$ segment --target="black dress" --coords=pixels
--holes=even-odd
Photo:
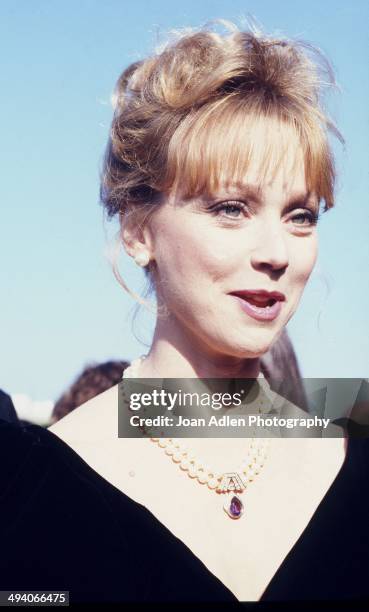
[[[50,431],[37,425],[20,426],[0,420],[0,590],[70,591],[70,602],[212,602],[237,602],[236,598],[227,587],[208,570],[204,564],[147,509],[124,494],[99,475],[72,449]],[[369,600],[369,439],[349,439],[347,456],[339,472],[304,531],[285,559],[263,594],[261,601],[312,600]]]

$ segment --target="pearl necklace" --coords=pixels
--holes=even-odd
[[[236,471],[221,473],[210,469],[189,450],[187,446],[172,438],[156,438],[150,437],[151,441],[158,444],[173,461],[192,479],[196,480],[201,484],[206,484],[210,490],[214,490],[216,493],[226,495],[226,499],[222,508],[231,519],[238,519],[244,514],[244,505],[238,494],[242,494],[248,485],[260,472],[266,460],[271,440],[267,438],[256,439],[251,437],[251,442],[246,458],[241,462]],[[147,355],[142,355],[130,364],[123,372],[122,380],[126,378],[139,378],[138,373],[139,367]],[[261,372],[257,379],[265,378]]]

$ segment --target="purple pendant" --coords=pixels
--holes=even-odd
[[[235,495],[233,495],[228,497],[228,498],[224,504],[224,509],[229,516],[233,519],[239,519],[242,515],[244,510],[244,506],[240,498]]]

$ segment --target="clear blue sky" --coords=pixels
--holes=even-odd
[[[185,4],[163,0],[130,2],[123,0],[2,0],[0,5],[1,87],[1,309],[0,323],[1,341],[0,386],[9,392],[24,392],[36,399],[56,399],[86,363],[114,358],[133,358],[146,351],[131,329],[134,302],[117,284],[104,255],[107,234],[112,237],[116,228],[110,224],[104,229],[98,198],[98,176],[111,118],[110,96],[118,75],[126,65],[148,53],[156,41],[156,31],[185,26],[199,26],[212,17],[236,20],[250,12],[268,30],[306,39],[328,53],[343,91],[332,100],[331,110],[347,141],[346,153],[337,148],[340,175],[336,209],[323,216],[319,230],[320,248],[318,264],[306,289],[299,309],[288,327],[305,377],[369,377],[368,239],[369,231],[368,171],[369,111],[368,45],[369,3],[365,0],[322,0],[276,2],[272,0],[186,0]],[[121,269],[132,289],[143,288],[143,273],[126,257],[122,257]],[[142,311],[133,327],[137,337],[149,344],[154,320]]]

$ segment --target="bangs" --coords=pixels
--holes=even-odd
[[[258,178],[261,183],[273,179],[288,156],[289,163],[285,170],[289,175],[296,172],[300,164],[304,163],[305,177],[307,190],[315,193],[319,201],[325,200],[325,211],[334,205],[333,188],[335,176],[333,162],[326,135],[319,124],[318,118],[314,121],[309,117],[298,118],[293,116],[290,109],[284,113],[282,107],[276,111],[276,107],[258,108],[257,104],[251,105],[238,96],[229,96],[200,109],[182,121],[174,133],[169,145],[167,171],[164,189],[175,197],[187,200],[201,196],[214,197],[219,190],[228,185],[243,185],[245,174],[252,164],[256,164]]]

